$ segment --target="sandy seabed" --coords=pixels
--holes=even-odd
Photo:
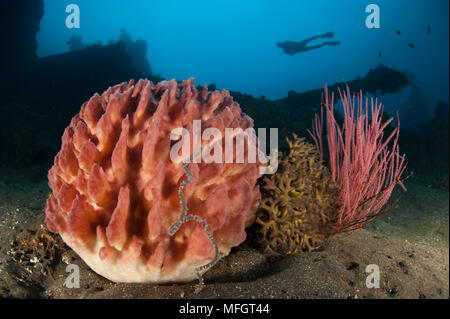
[[[139,284],[118,284],[110,282],[95,273],[72,251],[68,249],[63,252],[48,275],[41,275],[38,261],[28,268],[13,262],[8,252],[11,248],[11,242],[18,238],[25,230],[37,230],[43,222],[45,201],[50,191],[44,178],[33,182],[22,172],[0,172],[0,298],[288,298],[449,298],[449,190],[439,190],[426,187],[414,177],[407,181],[407,194],[398,189],[394,195],[403,195],[397,207],[365,229],[359,230],[352,235],[342,234],[329,238],[315,252],[306,252],[285,258],[273,258],[262,253],[248,240],[235,249],[204,276],[205,285],[199,291],[197,283],[165,285]],[[80,265],[80,288],[67,288],[64,284],[68,274],[66,270],[67,262]],[[366,288],[366,267],[370,264],[378,265],[380,272],[380,288]]]

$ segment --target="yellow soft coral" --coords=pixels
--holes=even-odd
[[[289,150],[288,155],[282,155],[277,173],[263,179],[263,197],[261,204],[262,215],[256,220],[261,226],[259,231],[261,244],[266,252],[285,254],[293,254],[303,250],[311,250],[324,240],[325,235],[320,231],[322,226],[328,221],[334,209],[337,195],[337,187],[331,182],[329,172],[320,160],[320,156],[316,151],[315,147],[293,134],[293,140],[287,139]]]

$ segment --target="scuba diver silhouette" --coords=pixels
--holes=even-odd
[[[287,54],[292,56],[298,53],[312,50],[320,48],[326,45],[336,46],[340,44],[340,41],[325,41],[324,43],[316,45],[308,46],[308,43],[313,40],[320,38],[334,38],[334,32],[328,32],[321,35],[311,37],[300,42],[290,41],[278,42],[277,45],[279,47]]]

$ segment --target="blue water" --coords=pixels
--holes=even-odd
[[[219,87],[274,99],[285,97],[289,89],[299,92],[322,87],[326,83],[351,80],[358,76],[364,76],[367,71],[380,63],[399,70],[413,72],[418,89],[421,107],[426,107],[431,115],[436,102],[442,100],[448,102],[449,37],[448,20],[449,2],[445,0],[425,1],[421,0],[335,1],[331,0],[309,1],[280,0],[175,1],[135,0],[131,1],[111,0],[45,0],[45,13],[40,25],[41,31],[37,34],[38,56],[45,56],[69,51],[68,40],[73,35],[81,36],[84,44],[93,44],[101,40],[104,45],[110,40],[118,41],[121,28],[130,33],[134,40],[140,38],[146,40],[148,47],[147,57],[154,72],[167,79],[174,78],[180,80],[195,76],[198,84],[215,83]],[[338,46],[326,46],[319,49],[288,56],[275,43],[288,40],[297,41],[330,31],[334,32],[334,39],[342,43]],[[410,107],[411,102],[419,99],[409,87],[401,92],[382,98],[390,111]],[[80,7],[80,29],[69,29],[65,27],[66,6],[73,3]],[[367,15],[364,8],[371,3],[377,4],[380,9],[380,28],[367,29],[365,22]],[[315,40],[310,44],[318,44],[324,40]],[[429,25],[431,33],[426,33]]]

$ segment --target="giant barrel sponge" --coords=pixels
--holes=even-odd
[[[263,164],[259,161],[208,163],[201,161],[186,163],[171,160],[170,151],[175,142],[170,138],[173,128],[183,128],[192,134],[194,120],[201,120],[201,131],[213,127],[222,132],[227,128],[240,128],[244,130],[253,127],[253,121],[241,111],[240,107],[226,90],[216,91],[195,88],[193,78],[179,83],[174,80],[154,84],[147,80],[132,81],[111,87],[101,95],[96,94],[82,105],[80,112],[71,120],[62,137],[62,146],[48,174],[49,184],[52,191],[47,201],[46,223],[50,231],[59,233],[64,241],[97,273],[115,282],[186,282],[197,278],[199,267],[228,254],[231,248],[243,242],[246,237],[245,228],[253,223],[261,195],[255,181],[261,176]],[[179,218],[184,206],[186,216],[197,215],[207,226],[194,219],[185,219],[173,235],[168,230]],[[192,181],[187,184],[188,172],[192,175]]]

